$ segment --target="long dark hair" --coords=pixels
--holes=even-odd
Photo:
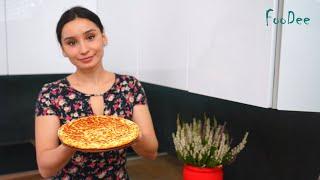
[[[57,24],[56,31],[57,38],[61,46],[61,36],[62,30],[65,24],[77,18],[84,18],[89,20],[96,24],[102,33],[104,32],[104,28],[101,22],[99,17],[93,12],[83,7],[77,6],[75,6],[68,10],[63,13],[59,20]]]

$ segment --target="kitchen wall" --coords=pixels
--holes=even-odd
[[[74,68],[62,54],[59,45],[55,39],[54,30],[61,13],[72,6],[79,5],[86,7],[97,13],[105,27],[109,41],[103,61],[108,70],[137,76],[141,80],[151,83],[227,100],[261,107],[285,110],[320,112],[320,97],[318,93],[320,88],[318,68],[320,55],[317,50],[319,39],[320,21],[319,14],[320,10],[319,1],[279,0],[269,0],[257,1],[243,0],[239,1],[209,0],[198,1],[194,0],[176,1],[165,0],[159,1],[139,0],[135,1],[99,0],[77,0],[61,1],[39,0],[0,0],[0,75],[62,74],[74,72]],[[211,86],[206,86],[209,81]]]
[[[160,146],[158,151],[163,152],[168,152],[174,155],[174,151],[171,134],[176,128],[176,117],[179,112],[181,117],[186,120],[191,120],[192,117],[201,117],[205,112],[209,117],[215,115],[218,121],[223,122],[227,122],[227,128],[230,132],[236,144],[247,130],[250,132],[247,146],[234,163],[224,168],[225,172],[225,180],[244,179],[275,180],[286,179],[294,180],[317,179],[320,173],[319,157],[320,147],[320,131],[318,130],[320,126],[320,113],[293,112],[262,108],[190,93],[186,91],[155,85],[148,83],[143,83],[145,89],[148,97],[148,101]],[[31,144],[22,145],[34,137],[34,122],[33,115],[35,99],[43,83],[52,81],[60,78],[66,75],[27,75],[25,76],[0,76],[0,98],[2,102],[0,105],[1,122],[0,141],[0,174],[36,169],[34,148]]]

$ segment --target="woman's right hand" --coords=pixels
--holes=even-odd
[[[35,138],[36,152],[37,162],[40,174],[45,178],[47,178],[56,175],[58,171],[62,169],[68,162],[75,152],[75,150],[63,144],[59,144],[59,141],[57,133],[60,126],[60,121],[58,117],[54,115],[49,115],[47,116],[37,116],[35,120]]]

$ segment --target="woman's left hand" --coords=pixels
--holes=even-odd
[[[140,132],[139,136],[135,142],[131,145],[135,152],[139,155],[149,159],[154,159],[157,157],[158,143],[155,133],[150,113],[147,105],[135,105],[133,111],[133,121],[138,124],[139,128],[140,128]]]

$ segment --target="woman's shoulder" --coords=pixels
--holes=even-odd
[[[116,77],[116,81],[118,81],[118,83],[124,83],[126,84],[139,82],[139,81],[136,77],[132,75],[120,74],[115,73]]]
[[[68,86],[66,79],[67,78],[63,78],[52,82],[50,82],[43,84],[42,89],[41,87],[41,92],[50,91],[54,90],[55,89],[60,89]]]

